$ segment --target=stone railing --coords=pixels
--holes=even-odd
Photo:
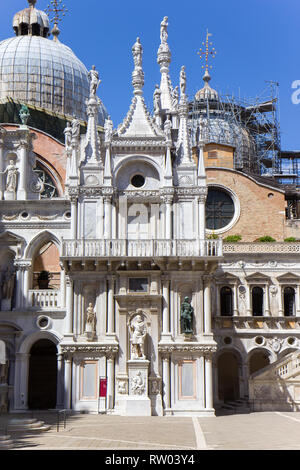
[[[116,239],[112,240],[90,240],[63,240],[61,250],[61,258],[88,258],[111,257],[163,257],[167,256],[174,257],[222,257],[222,240],[120,240]]]
[[[224,255],[232,253],[279,253],[300,253],[300,243],[296,242],[275,242],[271,243],[261,242],[260,243],[256,242],[249,243],[239,242],[235,243],[223,242],[223,253]]]
[[[281,378],[286,379],[298,374],[300,375],[300,355],[298,351],[297,353],[293,353],[290,355],[288,357],[275,367],[275,375]]]
[[[56,309],[61,307],[61,301],[60,290],[54,290],[47,289],[43,290],[28,290],[28,308],[49,309]]]
[[[300,330],[300,318],[291,316],[292,317],[264,317],[242,316],[227,317],[223,316],[213,317],[213,327],[216,329],[225,329],[244,330],[288,330],[293,329]]]

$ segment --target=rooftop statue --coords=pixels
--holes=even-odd
[[[22,106],[19,113],[20,118],[23,125],[27,125],[28,120],[30,116],[29,110],[27,106],[26,105],[22,105]]]
[[[90,70],[88,75],[90,82],[90,96],[95,96],[98,88],[101,82],[101,81],[99,78],[99,74],[96,70],[94,65],[93,65],[91,70]]]
[[[181,67],[180,76],[180,89],[181,95],[185,95],[186,87],[186,79],[185,66],[183,66]]]
[[[168,35],[167,29],[168,25],[168,18],[169,17],[165,16],[162,21],[161,24],[160,35],[161,43],[167,43]]]
[[[138,37],[135,43],[132,48],[133,57],[134,61],[135,68],[142,68],[142,46],[140,42],[140,38]]]

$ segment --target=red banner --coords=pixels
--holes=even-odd
[[[107,391],[107,379],[105,378],[100,378],[99,395],[101,397],[106,397]]]

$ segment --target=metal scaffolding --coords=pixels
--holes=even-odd
[[[262,94],[254,99],[244,100],[231,95],[219,96],[217,100],[208,99],[195,100],[190,103],[190,122],[191,134],[196,146],[200,116],[205,124],[205,142],[210,143],[216,143],[233,146],[234,150],[234,167],[239,170],[261,175],[271,176],[277,172],[279,167],[280,143],[280,129],[278,115],[279,98],[278,83],[270,81]]]

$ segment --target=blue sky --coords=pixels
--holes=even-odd
[[[211,86],[221,93],[239,96],[250,102],[257,97],[265,100],[269,93],[267,81],[279,82],[281,140],[283,149],[300,150],[300,104],[292,104],[292,83],[298,79],[300,88],[300,30],[299,26],[300,10],[300,0],[217,0],[213,1],[185,0],[153,0],[147,3],[135,0],[120,1],[80,0],[65,0],[65,5],[70,10],[59,26],[61,30],[60,41],[71,47],[89,70],[95,64],[102,79],[98,92],[114,122],[115,127],[123,120],[129,107],[132,95],[131,76],[133,65],[131,47],[139,35],[144,50],[143,63],[145,78],[144,96],[151,110],[154,85],[160,81],[159,67],[156,61],[159,42],[160,22],[165,15],[169,17],[168,40],[172,55],[170,73],[173,86],[178,85],[180,66],[185,64],[187,76],[187,93],[192,97],[197,90],[202,87],[202,62],[197,54],[208,29],[212,34],[211,40],[218,53],[213,63]],[[13,36],[12,19],[14,14],[27,6],[27,0],[1,0],[0,40]],[[38,0],[36,7],[44,10],[51,0]]]

